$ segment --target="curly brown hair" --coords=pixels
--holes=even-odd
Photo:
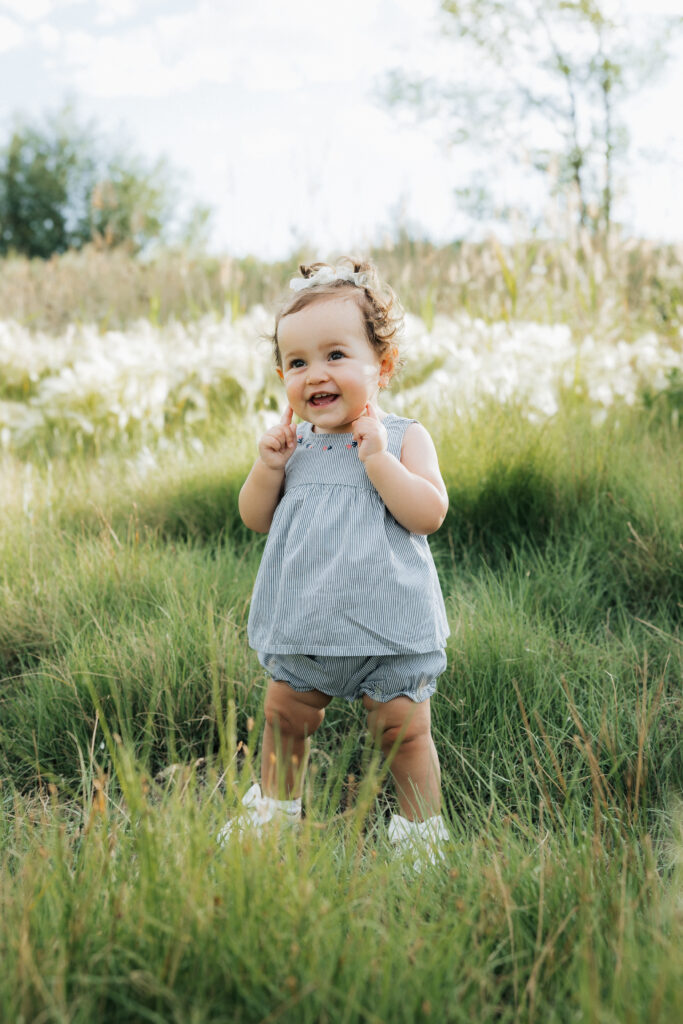
[[[393,290],[380,280],[375,264],[344,256],[333,265],[323,262],[316,262],[298,267],[302,278],[308,279],[325,266],[333,270],[342,266],[356,274],[365,274],[365,283],[361,285],[341,278],[325,283],[315,284],[297,291],[285,301],[276,316],[275,328],[271,339],[276,366],[281,367],[282,363],[277,334],[280,322],[286,316],[298,312],[315,302],[325,298],[346,294],[355,299],[361,312],[368,340],[380,359],[391,356],[393,365],[392,374],[399,366],[399,353],[397,341],[403,329],[404,312]]]

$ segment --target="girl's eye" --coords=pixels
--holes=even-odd
[[[289,363],[289,368],[299,368],[304,365],[304,361],[301,359],[292,359]]]
[[[334,350],[336,351],[331,352],[329,358],[332,359],[339,359],[344,358],[344,353],[338,350]]]

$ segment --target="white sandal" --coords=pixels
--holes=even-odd
[[[436,866],[444,863],[445,859],[444,844],[450,841],[450,835],[441,814],[422,821],[412,821],[394,813],[388,827],[388,836],[396,857],[410,855],[415,858],[412,866],[414,871],[419,873],[427,866]]]
[[[258,833],[262,831],[263,827],[271,822],[289,827],[301,820],[301,798],[289,800],[279,800],[263,795],[259,783],[254,783],[245,794],[242,800],[243,811],[224,825],[218,833],[216,840],[219,845],[224,845],[235,831],[242,833],[248,830],[254,830]]]

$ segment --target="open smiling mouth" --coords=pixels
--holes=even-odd
[[[339,396],[335,394],[325,393],[316,393],[309,398],[309,404],[317,408],[323,408],[329,406],[334,403]]]

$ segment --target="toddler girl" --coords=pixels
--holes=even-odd
[[[302,276],[290,282],[294,293],[277,315],[273,340],[275,360],[289,403],[278,425],[262,434],[258,447],[259,455],[239,495],[240,516],[249,528],[269,535],[254,588],[248,625],[249,641],[271,678],[266,694],[261,779],[244,797],[245,811],[221,830],[218,841],[224,841],[234,827],[300,819],[303,778],[311,737],[323,721],[325,708],[333,697],[362,698],[370,730],[390,762],[401,814],[393,816],[388,832],[394,846],[412,850],[420,861],[435,861],[448,834],[440,814],[440,767],[430,728],[430,699],[446,663],[444,647],[448,632],[444,603],[426,536],[440,528],[449,504],[432,439],[418,422],[383,412],[376,402],[398,366],[397,339],[403,316],[390,289],[380,283],[373,264],[345,261],[335,267],[320,262],[300,268]]]

